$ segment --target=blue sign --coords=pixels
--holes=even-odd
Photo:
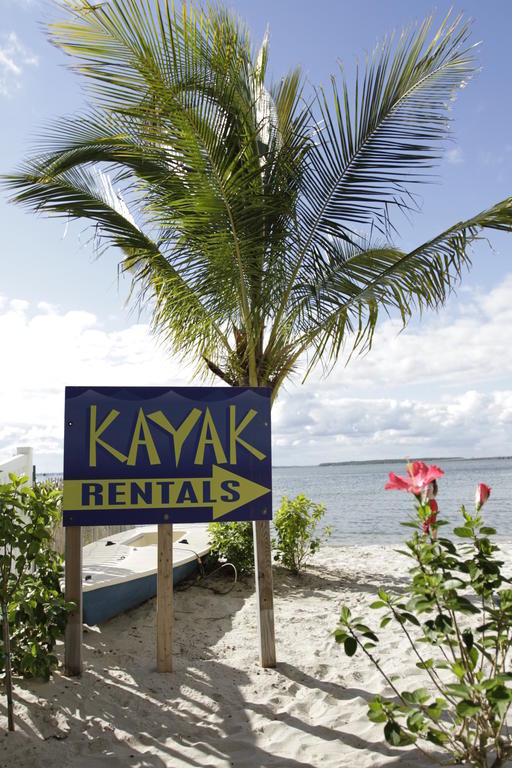
[[[243,388],[213,387],[207,388],[67,387],[65,397],[63,522],[65,526],[81,525],[178,523],[271,519],[271,445],[270,390],[265,388]]]

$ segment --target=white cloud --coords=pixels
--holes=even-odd
[[[279,396],[273,412],[274,462],[278,464],[302,464],[355,459],[415,456],[485,456],[512,453],[512,352],[508,331],[512,326],[512,274],[486,295],[467,288],[438,314],[431,314],[398,336],[398,324],[392,320],[382,323],[375,336],[374,347],[366,357],[353,359],[345,369],[340,363],[326,380],[316,371],[302,387],[299,379],[288,383]],[[62,463],[64,385],[167,385],[185,386],[193,383],[193,371],[174,360],[152,339],[147,325],[135,324],[112,332],[104,329],[93,314],[78,310],[66,312],[41,300],[35,308],[22,299],[0,299],[0,333],[5,373],[2,378],[0,406],[0,454],[7,455],[18,445],[33,445],[39,469],[58,470]]]
[[[276,463],[316,463],[326,461],[405,456],[409,454],[481,456],[512,453],[512,353],[508,329],[512,328],[512,274],[502,282],[487,294],[465,290],[437,314],[428,315],[399,335],[400,324],[392,319],[382,323],[376,333],[372,350],[366,356],[352,359],[348,366],[338,365],[325,380],[316,370],[303,386],[289,383],[274,408],[273,425]]]
[[[12,92],[21,86],[22,79],[26,66],[38,66],[38,58],[25,47],[21,42],[15,32],[11,32],[0,36],[0,95],[7,96],[12,94]]]
[[[193,371],[172,359],[154,341],[146,325],[134,324],[124,329],[108,332],[103,329],[94,315],[79,310],[65,313],[45,302],[40,302],[35,310],[24,300],[10,300],[0,304],[0,335],[2,339],[3,373],[0,388],[0,455],[4,458],[12,454],[18,445],[34,446],[37,464],[41,471],[58,471],[62,464],[64,386],[69,385],[85,385],[98,386],[119,385],[146,386],[157,385],[184,386],[192,383]]]
[[[344,393],[379,390],[401,391],[415,386],[460,389],[463,381],[470,387],[486,387],[490,382],[509,379],[512,374],[512,356],[507,329],[512,327],[512,274],[488,293],[482,294],[475,290],[461,292],[460,296],[453,296],[447,307],[436,314],[426,314],[421,322],[417,322],[401,333],[399,320],[389,320],[382,323],[376,332],[372,350],[367,356],[354,358],[347,367],[338,366],[323,385],[330,391],[341,389]],[[318,372],[313,379],[316,384],[320,382]]]
[[[317,463],[324,461],[441,456],[477,456],[510,454],[510,437],[512,433],[512,389],[484,394],[471,390],[464,391],[443,400],[378,398],[317,397],[306,390],[282,399],[276,406],[273,421],[276,463]],[[301,408],[312,416],[310,422],[303,426],[290,427],[297,399]],[[289,446],[298,446],[295,454]]]
[[[451,149],[446,152],[446,159],[448,163],[453,164],[460,164],[464,162],[463,153],[460,147],[455,148]]]

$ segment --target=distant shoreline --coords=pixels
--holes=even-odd
[[[361,460],[332,462],[323,462],[317,465],[322,467],[329,466],[346,466],[368,464],[380,464],[403,463],[407,460],[403,458],[395,459],[387,459]],[[508,460],[512,458],[511,456],[476,457],[448,456],[450,457],[422,457],[421,460],[426,463],[430,462],[465,461],[500,460]]]
[[[375,465],[390,464],[404,464],[406,459],[403,457],[399,458],[378,459],[368,460],[359,460],[328,462],[323,462],[318,464],[306,465],[273,465],[272,469],[289,469],[303,467],[319,467],[342,466]],[[469,461],[494,460],[492,461],[511,460],[512,456],[469,457],[469,458],[458,456],[452,456],[448,457],[422,457],[421,460],[425,462]],[[38,477],[62,477],[62,471],[54,472],[37,472]]]
[[[404,457],[396,459],[377,459],[365,461],[363,460],[341,461],[337,462],[322,462],[317,466],[344,466],[368,464],[379,464],[400,463],[404,463],[408,460]],[[448,457],[421,457],[421,461],[427,463],[437,461],[435,462],[457,461],[478,460],[476,459],[467,459],[461,456],[450,456]],[[417,459],[411,458],[412,462]]]

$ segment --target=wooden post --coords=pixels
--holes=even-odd
[[[75,602],[77,606],[76,610],[69,616],[65,633],[65,674],[69,676],[77,676],[82,673],[83,665],[82,636],[82,528],[78,526],[68,526],[65,530],[65,597],[67,601]]]
[[[173,524],[158,524],[158,562],[157,585],[157,672],[172,672],[172,636],[173,614]]]
[[[253,527],[256,585],[258,604],[258,628],[260,647],[260,662],[262,667],[276,667],[276,661],[273,596],[272,573],[270,525],[269,521],[253,521]]]

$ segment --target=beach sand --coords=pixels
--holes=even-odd
[[[373,693],[391,694],[383,680],[360,652],[349,660],[332,638],[342,603],[377,623],[378,612],[366,610],[379,586],[394,590],[403,586],[409,562],[388,545],[323,547],[304,576],[295,577],[280,567],[274,570],[277,669],[259,667],[255,589],[251,578],[235,583],[227,577],[216,577],[175,593],[174,673],[160,674],[156,672],[156,599],[99,627],[84,628],[84,672],[81,678],[67,678],[58,670],[49,682],[16,680],[16,733],[7,733],[5,698],[2,693],[0,712],[0,768],[163,768],[184,766],[254,768],[261,766],[329,768],[383,766],[425,766],[432,764],[415,748],[395,749],[385,743],[381,725],[372,724],[366,717],[367,703]],[[379,655],[388,671],[405,675],[399,687],[418,687],[423,679],[408,648],[395,629],[382,634]],[[231,592],[220,595],[208,587]]]

